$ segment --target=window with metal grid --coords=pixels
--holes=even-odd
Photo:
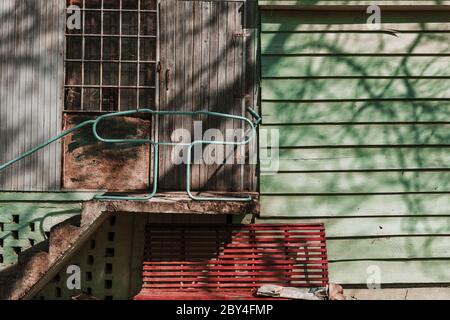
[[[158,24],[157,0],[67,0],[67,6],[78,6],[81,19],[81,28],[66,29],[65,82],[65,93],[64,110],[69,111],[101,111],[105,112],[129,110],[139,108],[153,108],[155,104],[156,82],[156,63]],[[75,11],[68,11],[68,16],[73,15]]]

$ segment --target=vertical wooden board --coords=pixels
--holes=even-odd
[[[239,115],[243,113],[242,106],[235,97],[240,85],[241,79],[245,67],[239,55],[243,48],[236,43],[235,34],[242,26],[242,11],[238,3],[214,2],[176,2],[166,1],[161,4],[161,16],[166,20],[161,27],[170,30],[169,16],[173,15],[174,42],[168,50],[167,34],[161,38],[161,49],[166,50],[165,55],[173,53],[175,66],[170,69],[170,89],[166,90],[165,79],[160,83],[160,88],[164,91],[161,95],[161,107],[164,103],[166,110],[177,110],[190,111],[199,109]],[[242,191],[242,181],[244,173],[233,165],[204,164],[192,166],[192,189]],[[160,141],[168,141],[173,130],[183,128],[190,132],[193,139],[193,123],[197,120],[203,120],[203,133],[209,129],[219,129],[224,136],[227,128],[234,129],[241,124],[215,117],[194,118],[187,116],[161,117]],[[160,180],[162,189],[185,189],[186,166],[172,164],[171,159],[173,148],[165,147],[161,149]],[[161,56],[162,74],[164,79],[168,61]],[[213,156],[208,159],[208,149],[202,155],[210,161]],[[225,149],[223,145],[213,149]]]
[[[192,6],[192,10],[191,41],[192,61],[190,65],[191,81],[192,85],[191,96],[192,111],[197,111],[202,110],[201,101],[201,85],[202,75],[206,69],[202,63],[202,50],[203,46],[202,37],[203,30],[202,29],[202,19],[203,15],[201,3],[199,2],[193,2]],[[191,169],[191,185],[194,190],[199,190],[202,186],[201,182],[202,178],[201,171],[203,166],[199,164],[195,164],[195,156],[197,156],[194,147],[194,153],[191,159],[193,162]],[[190,131],[195,133],[195,128],[194,123],[203,120],[196,117],[191,119],[190,120]]]
[[[258,41],[259,29],[259,17],[259,9],[256,1],[247,1],[245,4],[245,28],[249,35],[245,43],[245,57],[244,61],[245,77],[245,94],[249,96],[246,100],[246,104],[254,109],[261,114],[261,110],[259,110],[259,64],[259,45]],[[248,155],[249,163],[244,166],[244,190],[257,190],[257,180],[256,165],[258,156],[257,145],[257,137],[246,149],[246,155]]]
[[[246,42],[246,38],[239,39],[238,34],[244,34],[243,25],[245,13],[245,3],[234,3],[233,9],[234,13],[233,26],[233,40],[232,38],[233,55],[233,109],[232,113],[236,115],[246,115],[245,106],[245,98],[243,82],[245,71],[245,67],[243,63],[244,50],[244,46]],[[232,190],[244,190],[244,176],[243,165],[239,162],[245,159],[245,147],[241,146],[235,146],[232,161],[233,165],[231,165],[232,175]],[[232,127],[238,139],[237,141],[241,141],[245,138],[241,134],[246,127],[241,121],[234,120],[232,123]]]
[[[176,59],[179,52],[175,52],[175,45],[179,40],[180,35],[177,31],[178,26],[177,21],[178,17],[177,14],[178,10],[174,0],[168,0],[160,3],[161,26],[160,31],[161,36],[160,41],[161,52],[160,53],[160,93],[161,97],[160,104],[160,110],[172,110],[177,104],[179,99],[176,94],[177,90],[177,84],[176,77],[177,66]],[[171,160],[172,147],[161,147],[159,151],[159,175],[158,179],[160,188],[164,189],[169,188],[173,185],[173,180],[176,173],[172,171]],[[173,121],[171,117],[162,116],[158,118],[159,123],[158,136],[158,141],[170,141],[170,137],[172,129]]]
[[[211,25],[213,17],[212,12],[212,6],[211,2],[201,2],[201,58],[201,65],[202,67],[200,72],[200,108],[203,110],[209,110],[210,106],[210,98],[211,90],[210,76],[211,72],[210,63],[210,49],[213,29]],[[199,168],[199,188],[203,190],[207,189],[208,179],[208,168],[204,166]],[[201,158],[202,162],[205,162],[203,155],[206,146],[202,146],[202,153]],[[206,122],[202,122],[203,126],[205,126]],[[202,27],[204,26],[210,26],[208,27]]]
[[[227,104],[230,92],[227,91],[226,74],[227,76],[227,38],[228,28],[227,24],[228,8],[229,3],[225,2],[219,2],[218,15],[219,30],[218,35],[218,56],[216,57],[217,61],[218,83],[218,99],[216,109],[218,112],[223,111],[227,112]],[[216,182],[216,190],[223,190],[226,186],[225,166],[223,164],[219,164],[215,174]],[[219,129],[222,134],[226,126],[223,119],[217,119],[215,129]],[[217,147],[221,149],[221,146]]]
[[[220,101],[219,96],[219,70],[218,66],[220,54],[219,49],[219,35],[221,26],[219,18],[220,12],[221,12],[219,7],[220,3],[216,2],[211,2],[211,20],[210,24],[211,28],[210,45],[210,55],[209,59],[210,77],[209,109],[209,111],[218,111],[217,105]],[[206,167],[208,179],[207,188],[209,190],[216,190],[216,173],[219,166],[211,164]],[[210,119],[207,123],[207,128],[216,128],[217,123],[216,119]],[[205,158],[209,164],[211,158],[207,150],[205,153]]]

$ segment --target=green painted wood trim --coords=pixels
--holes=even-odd
[[[439,259],[435,260],[422,260],[400,261],[375,261],[377,260],[336,262],[329,264],[330,280],[332,282],[343,284],[366,284],[375,271],[380,271],[380,278],[381,284],[444,284],[450,284],[450,259]]]
[[[426,79],[422,78],[418,79],[404,79],[400,78],[390,79],[372,79],[368,78],[348,79],[343,78],[335,79],[318,78],[302,79],[297,78],[269,79],[262,79],[263,90],[262,95],[262,101],[310,101],[314,100],[325,101],[331,101],[366,100],[373,101],[390,99],[393,100],[430,100],[445,99],[450,101],[450,88],[445,85],[448,79]],[[410,92],[405,84],[405,80],[414,87],[414,91]],[[447,42],[450,43],[450,37]]]
[[[327,78],[358,78],[362,80],[365,78],[377,77],[409,79],[433,77],[445,79],[450,76],[450,57],[411,56],[407,60],[403,57],[393,56],[353,56],[349,57],[337,56],[288,56],[281,54],[279,55],[267,56],[262,59],[261,66],[262,78],[292,78],[299,77],[309,79],[320,77]]]
[[[268,7],[265,9],[275,9],[278,7],[285,9],[289,6],[293,9],[308,7],[325,6],[367,6],[372,4],[376,1],[370,0],[259,0],[258,2],[259,6]],[[431,6],[437,9],[440,7],[450,5],[450,1],[445,0],[439,1],[441,0],[377,0],[376,3],[387,6],[402,6],[400,7],[408,6],[417,8],[419,6]]]
[[[412,237],[406,236],[404,237],[388,237],[355,239],[327,239],[327,245],[328,259],[333,262],[340,261],[372,260],[383,259],[381,260],[420,259],[450,259],[450,236],[418,236]]]
[[[284,223],[314,223],[319,222],[325,224],[327,237],[334,238],[364,237],[403,236],[429,236],[450,235],[450,216],[435,216],[431,217],[423,216],[413,217],[409,216],[405,217],[350,217],[342,218],[338,217],[334,218],[312,218],[308,219],[295,217],[291,218],[263,218],[257,219],[256,223],[267,223],[271,224]]]
[[[346,148],[290,149],[284,149],[278,150],[278,167],[279,171],[335,171],[396,170],[400,171],[407,170],[424,170],[428,169],[441,170],[450,170],[450,153],[448,149],[440,147],[434,148]],[[261,149],[261,162],[269,161],[273,154],[274,150]],[[263,172],[270,169],[262,167]]]
[[[302,125],[293,124],[277,125],[265,125],[261,127],[269,132],[276,131],[279,135],[279,147],[306,147],[310,148],[317,147],[365,147],[369,146],[388,147],[413,146],[425,147],[428,146],[450,146],[449,131],[450,133],[450,124],[433,124],[411,123],[405,124],[401,123],[389,124],[355,124],[324,124]],[[268,145],[268,141],[260,138],[260,147],[265,149]]]
[[[366,11],[367,7],[357,11],[352,11],[350,19],[347,10],[305,10],[301,11],[281,10],[262,11],[261,18],[261,33],[281,31],[284,32],[294,31],[299,32],[312,31],[331,32],[349,30],[375,32],[367,27],[367,22],[369,15]],[[450,18],[447,11],[429,11],[421,10],[420,15],[416,15],[412,16],[410,12],[404,11],[385,10],[382,11],[381,30],[412,31],[428,31],[449,30],[449,27],[441,22],[449,22]]]
[[[269,102],[267,101],[262,103],[263,125],[300,124],[379,124],[383,123],[388,124],[426,124],[449,123],[450,107],[450,101],[378,101],[356,102],[292,102],[288,101],[284,102]],[[450,81],[449,79],[441,81]]]
[[[415,54],[430,55],[442,53],[443,54],[448,47],[448,43],[450,36],[448,33],[425,33],[421,34],[413,33],[404,33],[398,34],[386,32],[384,33],[332,33],[283,33],[265,33],[261,34],[261,52],[263,55],[272,54],[282,54],[314,56],[318,54],[337,55],[366,55],[370,54],[379,56],[383,54],[386,55],[406,55]],[[423,41],[418,43],[416,38],[420,35]]]
[[[87,192],[0,192],[0,202],[64,202],[74,202],[87,201],[92,200],[97,193]]]
[[[406,216],[450,216],[450,194],[400,194],[378,195],[359,195],[333,195],[311,196],[261,195],[260,203],[261,207],[261,216],[267,218],[291,218],[295,217],[299,218],[304,217],[314,218],[327,217],[358,217],[397,216],[401,217]]]
[[[284,172],[271,175],[261,175],[261,194],[299,194],[303,195],[314,194],[363,194],[386,193],[410,193],[414,192],[421,193],[435,193],[439,192],[446,193],[450,197],[450,171],[422,171],[418,172],[414,171],[410,172],[400,171],[350,172]]]

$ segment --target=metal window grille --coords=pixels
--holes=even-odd
[[[67,7],[74,5],[80,7],[81,19],[81,29],[66,29],[65,82],[65,96],[64,107],[65,111],[92,111],[96,112],[121,111],[139,108],[151,108],[155,107],[158,19],[157,0],[67,0]]]

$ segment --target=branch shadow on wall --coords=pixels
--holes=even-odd
[[[433,216],[447,217],[450,186],[449,149],[450,87],[449,58],[448,13],[422,12],[420,17],[415,17],[407,30],[408,15],[382,13],[383,22],[395,26],[400,30],[364,31],[364,13],[356,13],[351,22],[345,20],[345,14],[335,14],[327,20],[310,13],[301,20],[281,20],[282,14],[265,20],[268,31],[262,31],[262,70],[263,86],[262,103],[264,124],[280,131],[280,173],[263,179],[262,192],[310,199],[311,210],[326,208],[331,226],[343,221],[339,217],[348,217],[348,224],[357,217],[384,218],[401,218],[400,227],[393,236],[404,235],[429,235],[419,242],[417,237],[404,237],[399,259],[416,261],[419,265],[421,259],[446,259],[436,251],[443,239],[435,235],[450,235],[450,226],[433,223]],[[448,270],[437,266],[431,269],[425,262],[420,270],[423,274],[434,273],[433,278],[448,281]],[[354,260],[384,260],[369,251],[363,253],[347,248],[350,256],[360,256]],[[297,209],[286,204],[283,209],[293,215]],[[379,237],[390,236],[380,225]],[[331,25],[330,21],[346,23],[347,30],[342,26]],[[373,207],[376,196],[382,202]]]
[[[53,124],[51,119],[47,119],[44,109],[50,103],[49,98],[52,89],[48,84],[48,78],[56,77],[58,70],[56,66],[59,45],[58,38],[60,25],[54,15],[56,10],[50,10],[51,4],[43,5],[39,2],[30,0],[10,1],[1,5],[0,20],[0,164],[8,161],[24,152],[39,143],[44,139],[50,138],[47,128],[51,126],[56,130],[61,126]],[[31,184],[44,189],[56,189],[60,187],[47,182],[51,179],[45,179],[53,172],[43,152],[23,160],[11,168],[0,173],[0,188],[4,190],[27,190]],[[36,117],[40,118],[40,124],[36,125]],[[57,109],[55,104],[55,115]]]

